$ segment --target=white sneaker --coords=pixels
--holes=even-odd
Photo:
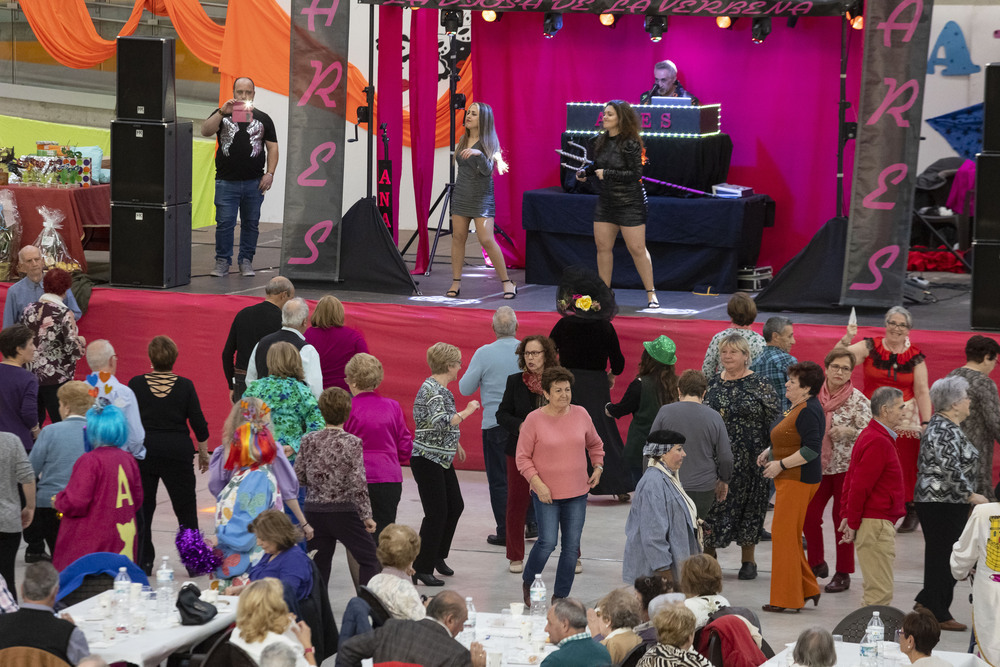
[[[242,277],[252,277],[256,275],[252,267],[252,264],[250,260],[243,260],[240,264],[240,269]]]
[[[209,274],[216,277],[223,277],[229,273],[229,263],[227,260],[216,258],[215,268]]]
[[[582,562],[579,558],[576,563],[575,570],[575,574],[581,574],[583,570]]]
[[[509,572],[514,573],[519,573],[523,572],[523,561],[510,561]]]

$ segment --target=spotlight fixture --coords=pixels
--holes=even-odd
[[[645,30],[649,35],[652,42],[658,42],[662,40],[663,35],[667,30],[666,19],[662,16],[646,16],[644,24]]]
[[[503,16],[503,12],[497,12],[493,10],[484,10],[482,13],[482,17],[484,21],[489,22],[497,22],[501,20]]]
[[[856,0],[856,1],[849,3],[846,9],[845,17],[853,29],[860,30],[864,29],[864,4],[863,0]]]
[[[441,18],[440,22],[447,35],[455,35],[464,22],[464,12],[456,10],[446,10],[441,13]]]
[[[753,19],[751,32],[752,40],[755,44],[761,44],[771,32],[772,28],[770,17],[759,17]]]
[[[545,13],[543,24],[543,33],[546,38],[552,38],[563,26],[563,18],[560,13],[552,12]]]
[[[735,22],[731,17],[727,16],[720,16],[716,18],[717,26],[722,29],[732,29]]]
[[[608,13],[603,13],[599,15],[599,20],[602,25],[609,27],[614,27],[616,21],[616,17],[612,14]]]

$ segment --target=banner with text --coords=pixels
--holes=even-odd
[[[339,9],[339,0],[291,0],[291,40],[288,148],[284,152],[287,170],[281,258],[281,274],[296,280],[337,281],[340,276],[340,247],[343,204],[343,186],[348,37],[350,8],[348,4]]]
[[[672,15],[747,17],[838,16],[844,14],[844,0],[660,0],[656,3],[652,0],[359,0],[368,4],[391,5],[415,9],[424,8],[436,8],[442,10],[470,10],[474,11],[493,10],[499,12],[519,11],[532,12],[553,12],[566,14],[665,15]]]
[[[868,0],[865,7],[865,47],[849,223],[840,302],[845,305],[889,306],[901,304],[906,269],[920,134],[924,87],[933,0]]]

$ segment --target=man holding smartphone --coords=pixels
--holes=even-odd
[[[233,97],[218,108],[202,123],[201,132],[204,137],[217,135],[215,196],[216,216],[216,264],[210,275],[222,277],[228,274],[232,259],[237,213],[241,221],[241,236],[238,263],[242,275],[248,277],[254,276],[252,262],[256,249],[260,211],[265,194],[271,187],[279,156],[276,132],[271,118],[253,105],[255,86],[249,77],[240,77],[234,82]]]

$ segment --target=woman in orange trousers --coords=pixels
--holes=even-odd
[[[775,481],[776,493],[772,527],[772,570],[770,602],[762,607],[765,612],[799,611],[809,599],[818,605],[820,589],[802,547],[803,528],[807,509],[821,482],[822,474],[820,457],[826,417],[817,397],[825,379],[823,369],[813,361],[790,365],[785,389],[792,406],[771,429],[771,447],[763,451],[758,458],[758,465],[762,466],[764,476]]]

